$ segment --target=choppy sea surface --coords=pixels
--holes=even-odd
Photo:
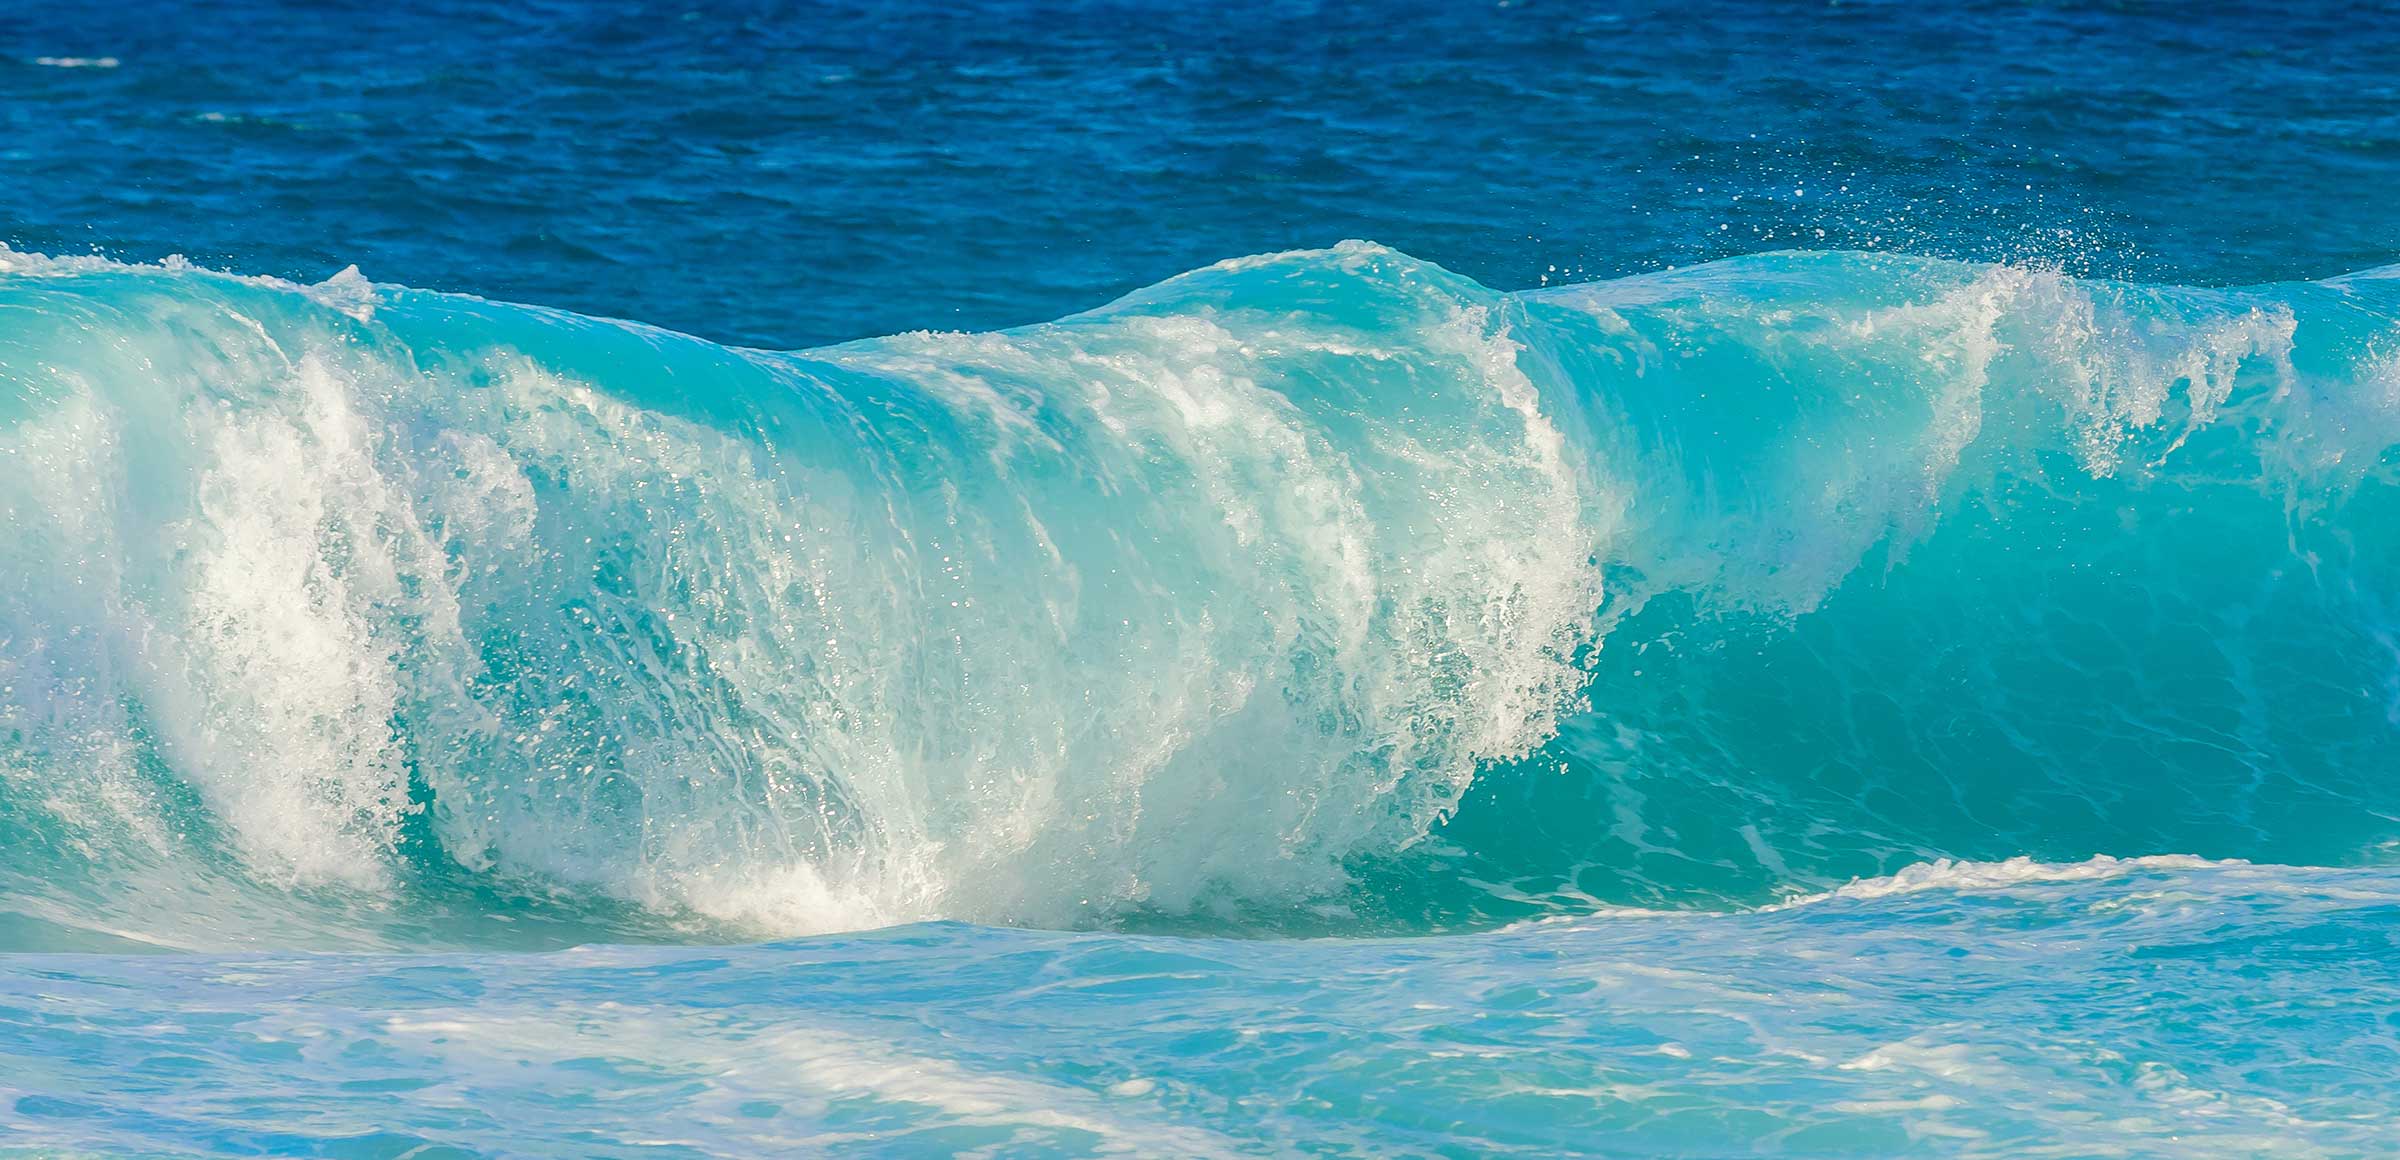
[[[405,1157],[850,1155],[2378,1156],[2400,1151],[2400,274],[2400,20],[2362,4],[2235,14],[2162,5],[1622,5],[287,6],[244,3],[0,8],[0,1155]]]

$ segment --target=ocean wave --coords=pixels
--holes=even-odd
[[[2036,270],[1857,254],[1775,254],[1607,283],[1505,294],[1372,244],[1220,263],[1059,322],[994,334],[910,334],[791,354],[735,349],[641,326],[340,278],[319,286],[93,260],[0,255],[0,573],[23,580],[0,592],[0,886],[26,916],[187,943],[245,913],[258,941],[513,910],[661,937],[847,929],[935,918],[1062,926],[1297,910],[1324,924],[1486,922],[1597,905],[1750,905],[1927,860],[2130,848],[2340,862],[2388,835],[2394,706],[2389,466],[2400,435],[2399,289],[2372,277],[2232,290],[2121,286]]]

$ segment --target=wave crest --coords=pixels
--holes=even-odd
[[[2079,282],[2048,273],[1866,255],[1774,255],[1604,284],[1504,295],[1378,246],[1262,257],[1218,265],[1053,324],[990,335],[914,334],[792,354],[734,350],[648,328],[366,283],[353,271],[314,289],[182,269],[8,256],[0,262],[0,824],[10,893],[47,916],[130,912],[173,928],[175,898],[324,897],[344,919],[563,890],[657,913],[779,932],[945,917],[1061,925],[1265,904],[1488,918],[1591,902],[1758,897],[1935,856],[1993,856],[1968,823],[2041,854],[2063,843],[2251,853],[2307,839],[2293,820],[2324,801],[2381,808],[2365,762],[2388,751],[2395,702],[2375,580],[2391,560],[2375,525],[2400,407],[2391,295],[2373,279],[2228,292]],[[2306,590],[2264,598],[2241,628],[2115,624],[2119,670],[2174,702],[2177,655],[2162,642],[2197,627],[2232,676],[2162,716],[2043,700],[2042,677],[2010,672],[1967,683],[1989,738],[2018,759],[1902,785],[1942,712],[1864,738],[1796,706],[1809,681],[1854,703],[1919,699],[1884,636],[1954,618],[1958,593],[2013,589],[2037,624],[1953,626],[1957,642],[2003,661],[2075,647],[2077,621],[2124,593],[2052,590],[2080,567],[2117,567],[2133,587],[2199,578],[2190,607],[2299,567]],[[2249,794],[2207,834],[2164,822],[2088,771],[2091,747],[2129,733],[2160,740],[2128,779],[2174,785],[2177,745],[2248,751],[2197,784]],[[2259,682],[2285,662],[2355,683],[2337,726],[2300,744],[2211,720],[2291,696]],[[1761,639],[1816,651],[1768,672],[1736,655]],[[2056,783],[2042,794],[1995,795],[1989,780],[2031,768]],[[2189,530],[2248,554],[2208,572]]]

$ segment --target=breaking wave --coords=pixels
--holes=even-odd
[[[940,917],[1063,927],[1140,921],[1425,929],[1630,905],[1757,905],[1940,858],[2074,862],[2104,851],[2341,864],[2378,859],[2400,805],[2389,769],[2400,702],[2392,449],[2400,443],[2400,283],[2373,275],[2225,291],[2081,281],[2039,270],[1848,253],[1771,254],[1613,282],[1504,294],[1380,246],[1222,262],[1063,321],[994,334],[909,334],[790,354],[737,349],[631,324],[339,278],[319,285],[0,252],[0,716],[0,942],[116,937],[178,945],[564,937],[818,932]]]

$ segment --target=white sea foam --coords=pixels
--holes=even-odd
[[[1780,910],[1838,900],[1875,900],[1932,891],[1976,892],[2005,890],[2017,886],[2106,880],[2137,873],[2203,870],[2250,864],[2240,860],[2212,860],[2190,855],[2171,854],[2127,857],[2100,855],[2075,863],[2046,863],[2022,856],[1991,862],[1939,859],[1914,865],[1888,876],[1855,880],[1827,891],[1795,897],[1763,909]]]
[[[837,1108],[881,1107],[905,1115],[914,1130],[933,1132],[964,1126],[1046,1133],[1093,1141],[1103,1153],[1208,1157],[1244,1154],[1231,1138],[1141,1111],[1140,1100],[1156,1089],[1151,1081],[1127,1080],[1096,1091],[1013,1075],[910,1050],[886,1034],[867,1035],[821,1023],[795,1025],[788,1019],[751,1032],[734,1031],[684,1014],[605,1003],[556,1011],[490,1014],[464,1011],[390,1018],[374,1029],[379,1037],[440,1058],[451,1074],[513,1082],[520,1068],[612,1059],[631,1069],[682,1069],[695,1077],[678,1098],[678,1121],[690,1129],[711,1126],[720,1146],[807,1150],[863,1141],[833,1128],[804,1138],[750,1135],[752,1131],[786,1131],[781,1125],[759,1125],[739,1109],[764,1103],[788,1116],[822,1123]]]
[[[2041,862],[2025,855],[1997,861],[1937,859],[1909,866],[1891,875],[1857,879],[1832,889],[1797,895],[1761,906],[1731,909],[1599,907],[1570,914],[1551,915],[1510,925],[1507,930],[1536,930],[1560,926],[1624,920],[1708,920],[1748,914],[1780,912],[1841,901],[1869,902],[1932,892],[1977,893],[2006,891],[2022,887],[2102,881],[2146,873],[2172,873],[2249,867],[2253,864],[2239,859],[2208,859],[2190,855],[2170,854],[2123,857],[2104,855],[2073,863]]]

